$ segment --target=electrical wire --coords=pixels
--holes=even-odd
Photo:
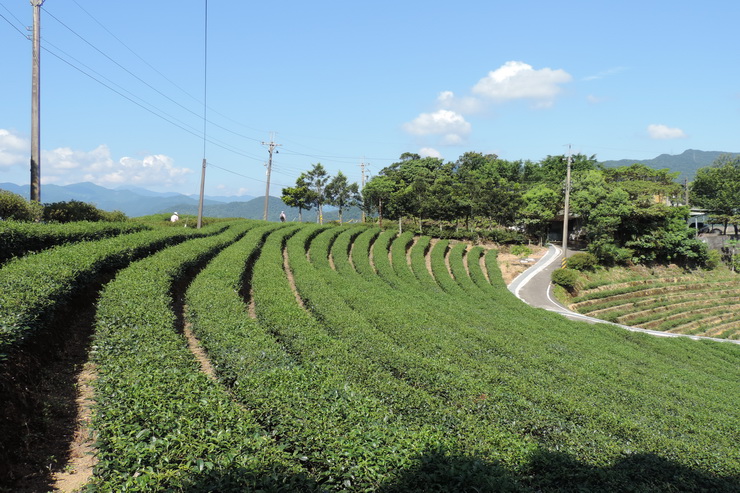
[[[61,61],[104,87],[166,122],[192,135],[200,137],[198,131],[193,127],[131,92],[63,50],[44,39],[44,45],[50,46],[65,56],[58,54],[44,46],[44,50]],[[207,77],[207,39],[206,40],[206,55],[204,59],[205,71],[204,69],[203,134],[204,160],[207,142],[235,154],[257,161],[262,162],[262,158],[255,156],[224,142],[207,136],[207,123],[246,140],[260,142],[260,140],[241,134],[208,119],[207,114],[208,107],[206,99]],[[44,7],[46,14],[115,65],[162,97],[197,117],[198,114],[161,91],[109,56]],[[358,157],[303,153],[290,149],[282,149],[286,154],[306,157],[344,164],[356,164]],[[178,86],[131,49],[75,0],[73,0],[77,6],[127,49],[170,83],[195,100],[198,100]],[[289,177],[291,172],[298,173],[303,171],[296,168],[278,167],[276,172]],[[5,21],[27,40],[27,35],[5,16],[0,14]],[[18,23],[22,23],[5,5],[0,4]],[[230,119],[214,110],[214,112],[245,128],[252,128]],[[86,71],[64,57],[64,56],[83,66]],[[371,158],[375,160],[393,160],[388,158]],[[205,32],[207,38],[207,20]],[[207,0],[206,1],[206,17],[207,15]],[[240,175],[252,179],[252,177]]]

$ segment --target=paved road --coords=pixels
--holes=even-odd
[[[570,319],[595,323],[609,323],[631,331],[642,332],[661,337],[686,337],[696,340],[709,340],[734,343],[740,345],[740,340],[732,340],[663,332],[616,324],[573,312],[556,301],[552,293],[551,275],[552,271],[560,267],[562,259],[562,249],[557,246],[550,244],[547,254],[534,265],[521,274],[509,284],[508,289],[521,300],[534,307],[541,308],[558,313]],[[569,256],[574,252],[569,251]]]

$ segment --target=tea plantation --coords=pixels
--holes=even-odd
[[[4,420],[0,437],[0,491],[17,491],[25,479],[13,463],[50,431],[42,422],[24,432],[27,372],[60,355],[51,348],[72,334],[68,321],[83,299],[96,299],[93,318],[80,329],[89,333],[84,359],[95,367],[93,424],[97,463],[85,491],[179,491],[183,492],[302,491],[470,491],[740,491],[740,346],[721,342],[658,338],[608,325],[577,323],[524,304],[508,292],[496,264],[496,251],[360,225],[333,226],[241,220],[215,223],[199,230],[166,227],[67,241],[37,253],[17,254],[0,268],[0,387]],[[208,376],[184,336],[192,330],[216,375]],[[65,467],[63,458],[40,465],[36,474],[52,488],[52,473]]]

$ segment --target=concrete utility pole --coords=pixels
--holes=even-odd
[[[270,188],[270,181],[273,153],[274,152],[279,153],[275,148],[281,145],[274,142],[273,136],[271,136],[271,141],[268,143],[262,141],[262,145],[268,145],[269,159],[267,164],[266,183],[266,188],[264,205],[264,209],[263,220],[267,221],[268,213],[269,196]]]
[[[202,161],[202,169],[200,186],[199,203],[198,207],[197,228],[199,230],[202,226],[203,211],[204,199],[204,187],[206,172],[206,168],[207,162],[205,156]]]
[[[365,183],[365,171],[366,163],[364,163],[364,159],[363,161],[360,165],[361,169],[361,190],[364,189]],[[366,218],[364,208],[362,210],[362,222],[364,223],[366,222]]]
[[[690,206],[689,197],[689,187],[688,180],[689,179],[685,178],[684,183],[685,203],[686,206]]]
[[[564,214],[563,237],[562,243],[563,247],[563,260],[567,259],[568,235],[569,206],[569,198],[571,186],[571,155],[570,144],[569,147],[569,151],[567,159],[567,169],[565,193]]]
[[[41,200],[40,193],[40,9],[45,0],[29,0],[33,8],[33,37],[32,42],[33,46],[32,77],[32,119],[31,142],[30,179],[30,200],[38,202]]]

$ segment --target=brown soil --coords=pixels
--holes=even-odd
[[[528,248],[534,252],[530,255],[525,257],[516,256],[503,249],[500,250],[497,257],[498,264],[501,271],[504,282],[508,285],[520,274],[533,265],[538,260],[544,256],[547,251],[547,247],[536,246],[530,245]],[[524,260],[533,260],[529,261],[524,262]]]
[[[195,357],[199,364],[202,372],[214,381],[217,380],[216,373],[202,346],[192,331],[192,327],[190,323],[186,321],[183,331],[183,335],[185,336],[189,349]],[[185,312],[187,312],[187,308],[185,308]]]
[[[93,469],[97,462],[94,449],[95,435],[91,427],[92,407],[94,402],[93,397],[94,393],[92,385],[97,376],[95,365],[89,361],[84,367],[77,380],[78,395],[76,399],[77,413],[77,422],[73,440],[69,447],[69,461],[62,471],[55,472],[52,476],[55,491],[68,492],[79,491],[89,481],[92,476]]]
[[[91,412],[92,389],[91,384],[95,377],[95,368],[89,361],[89,351],[94,324],[96,285],[79,296],[67,310],[60,311],[50,325],[51,329],[41,335],[31,344],[19,349],[0,369],[0,437],[0,491],[26,492],[69,491],[80,488],[90,479],[95,461],[93,446],[94,440],[89,427]]]
[[[289,264],[287,249],[283,249],[284,269],[288,279],[290,287],[293,292],[297,302],[301,308],[305,308],[303,300],[300,296],[296,287],[295,283],[295,279],[291,270]]]

